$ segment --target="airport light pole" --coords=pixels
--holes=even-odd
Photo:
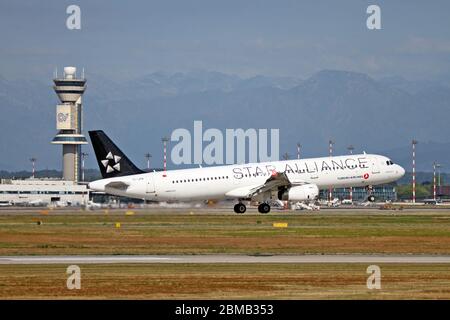
[[[37,159],[34,157],[33,157],[29,159],[32,163],[32,177],[34,180],[35,176],[35,166]]]
[[[416,172],[415,168],[416,164],[416,153],[415,149],[418,142],[417,140],[413,139],[412,142],[412,203],[415,203],[416,201]]]
[[[164,170],[163,177],[166,177],[167,165],[167,143],[169,140],[169,138],[167,137],[163,137],[162,139],[164,151],[164,155],[163,162]]]
[[[297,143],[297,159],[300,159],[300,154],[301,144],[299,143]]]
[[[333,146],[335,143],[334,141],[330,139],[329,142],[329,155],[331,159],[333,152]],[[332,186],[330,186],[329,189],[329,200],[331,203],[332,199]]]
[[[434,161],[433,164],[433,200],[436,201],[436,161]]]
[[[82,163],[81,162],[82,176],[82,180],[84,183],[85,179],[85,160],[89,154],[84,152],[81,153],[81,157]]]
[[[147,161],[147,169],[150,173],[150,158],[152,158],[152,155],[149,153],[147,153],[144,155]]]
[[[351,186],[349,189],[349,200],[352,201],[353,196],[352,192],[353,194],[353,189]],[[348,149],[350,154],[352,155],[353,154],[354,146],[352,145],[350,145],[346,148]]]
[[[438,193],[441,194],[441,173],[440,169],[442,165],[438,163],[436,163],[436,167],[438,171],[438,184],[437,182],[438,188]]]

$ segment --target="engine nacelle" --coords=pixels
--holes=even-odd
[[[304,185],[291,187],[288,190],[280,191],[278,195],[279,200],[292,201],[304,201],[313,200],[317,198],[319,194],[319,190],[316,184],[306,184]]]

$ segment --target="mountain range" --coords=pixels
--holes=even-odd
[[[84,96],[84,120],[85,130],[102,129],[141,167],[145,165],[144,153],[153,153],[152,161],[159,167],[162,160],[161,137],[168,135],[177,128],[186,128],[192,132],[194,120],[202,120],[204,129],[215,128],[222,130],[229,128],[280,128],[280,153],[287,153],[292,157],[296,157],[296,142],[302,145],[302,157],[328,155],[328,142],[330,138],[335,141],[334,154],[346,154],[348,145],[353,145],[356,152],[374,152],[386,154],[409,170],[411,161],[411,142],[413,138],[419,141],[417,148],[417,170],[431,171],[433,160],[442,163],[442,171],[450,171],[450,80],[411,81],[398,77],[375,79],[365,74],[347,71],[323,70],[309,77],[281,77],[259,76],[247,78],[217,72],[203,71],[170,74],[162,72],[149,73],[145,76],[120,82],[95,74],[87,75],[88,88]],[[51,78],[45,79],[8,80],[0,76],[0,107],[2,111],[0,119],[0,169],[12,171],[30,168],[29,157],[36,157],[38,168],[60,169],[61,148],[49,144],[55,133],[55,105],[59,102],[53,91]],[[84,148],[90,155],[86,166],[96,168],[92,147],[88,146]]]

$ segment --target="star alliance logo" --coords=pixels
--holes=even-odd
[[[106,169],[106,173],[110,173],[114,171],[116,171],[120,172],[120,163],[121,157],[116,155],[114,155],[110,152],[109,152],[106,157],[106,159],[101,161],[103,165]]]

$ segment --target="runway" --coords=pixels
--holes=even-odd
[[[404,210],[380,210],[381,204],[375,204],[367,207],[363,206],[348,206],[342,205],[338,207],[321,207],[321,211],[309,211],[305,210],[299,211],[273,209],[270,215],[318,215],[333,216],[345,212],[345,215],[374,215],[378,216],[385,215],[441,215],[448,216],[450,213],[450,205],[439,205],[431,206],[402,204]],[[236,216],[231,205],[217,205],[213,207],[203,206],[199,207],[186,204],[185,205],[161,206],[152,205],[144,208],[135,208],[131,209],[136,213],[148,216],[155,215],[207,215]],[[125,212],[129,210],[125,208],[99,208],[83,211],[75,207],[60,207],[53,208],[48,212],[52,216],[64,216],[76,214],[78,216],[88,215],[91,216],[96,215],[101,216],[105,215],[105,209],[110,216],[123,216]],[[42,212],[49,209],[45,207],[0,207],[0,216],[7,216],[12,215],[17,216],[34,214],[38,216],[42,216]],[[245,215],[261,216],[256,207],[248,207]]]
[[[425,255],[269,255],[260,256],[244,255],[153,255],[131,256],[108,256],[94,255],[92,256],[6,256],[0,257],[0,265],[32,265],[63,264],[199,264],[228,263],[245,264],[260,263],[264,264],[275,263],[306,264],[339,264],[352,263],[371,264],[375,263],[398,264],[450,264],[450,256],[436,255],[437,256]]]

